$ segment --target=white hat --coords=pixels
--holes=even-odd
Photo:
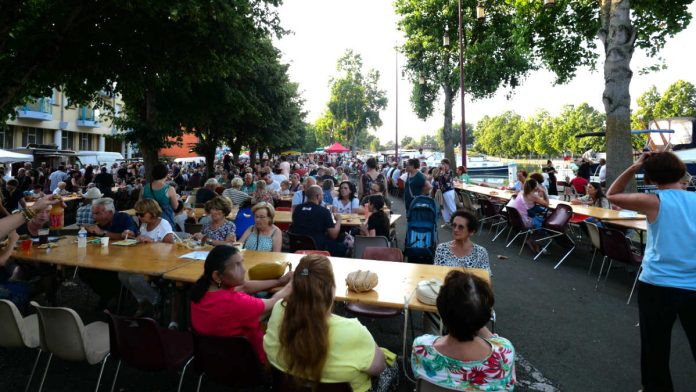
[[[94,187],[89,189],[84,193],[83,197],[86,199],[98,199],[103,197],[103,195],[98,188]]]

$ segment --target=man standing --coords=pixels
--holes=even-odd
[[[423,190],[426,180],[424,175],[420,171],[420,161],[416,158],[412,158],[407,161],[406,169],[407,173],[407,178],[405,182],[404,195],[406,211],[409,211],[411,203],[414,198],[423,194]]]
[[[601,186],[604,187],[606,186],[606,160],[602,157],[599,162],[600,166],[599,171],[599,181]]]
[[[306,198],[306,202],[297,206],[293,211],[292,216],[292,225],[291,229],[293,233],[310,236],[314,241],[317,248],[327,250],[334,256],[345,257],[346,249],[344,245],[333,241],[337,239],[341,228],[341,217],[337,212],[332,216],[328,209],[321,206],[323,193],[322,188],[316,185],[313,185],[304,191]]]
[[[62,165],[60,165],[57,170],[52,173],[49,177],[50,184],[49,188],[50,192],[53,192],[58,185],[58,183],[63,181],[67,178],[67,174],[65,171],[65,167]]]
[[[438,188],[441,192],[443,197],[443,205],[442,214],[444,222],[442,226],[443,228],[450,227],[450,220],[451,216],[456,210],[456,202],[455,200],[456,196],[453,184],[454,175],[450,167],[450,161],[446,158],[441,160],[439,175],[436,180]]]

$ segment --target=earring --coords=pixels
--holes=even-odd
[[[217,287],[220,288],[221,288],[222,284],[221,282],[217,282]]]

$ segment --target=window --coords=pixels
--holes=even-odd
[[[62,132],[61,139],[61,148],[64,150],[74,150],[74,136],[73,132],[63,130]]]
[[[14,130],[14,126],[6,126],[1,128],[0,129],[0,148],[5,149],[10,149],[14,148],[13,140]]]
[[[79,134],[80,140],[79,150],[85,150],[89,151],[93,149],[91,147],[92,145],[92,135],[87,133],[81,133]]]
[[[40,128],[30,128],[28,127],[23,130],[22,135],[22,146],[26,146],[29,144],[43,144],[43,138],[44,130]]]

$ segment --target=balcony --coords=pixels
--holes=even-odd
[[[23,106],[17,108],[17,118],[22,119],[28,120],[49,121],[53,120],[51,100],[50,98],[40,98],[31,103],[26,104]]]
[[[99,122],[97,118],[98,117],[94,110],[83,106],[83,107],[78,108],[78,118],[75,124],[79,127],[88,128],[97,128],[100,126]]]

